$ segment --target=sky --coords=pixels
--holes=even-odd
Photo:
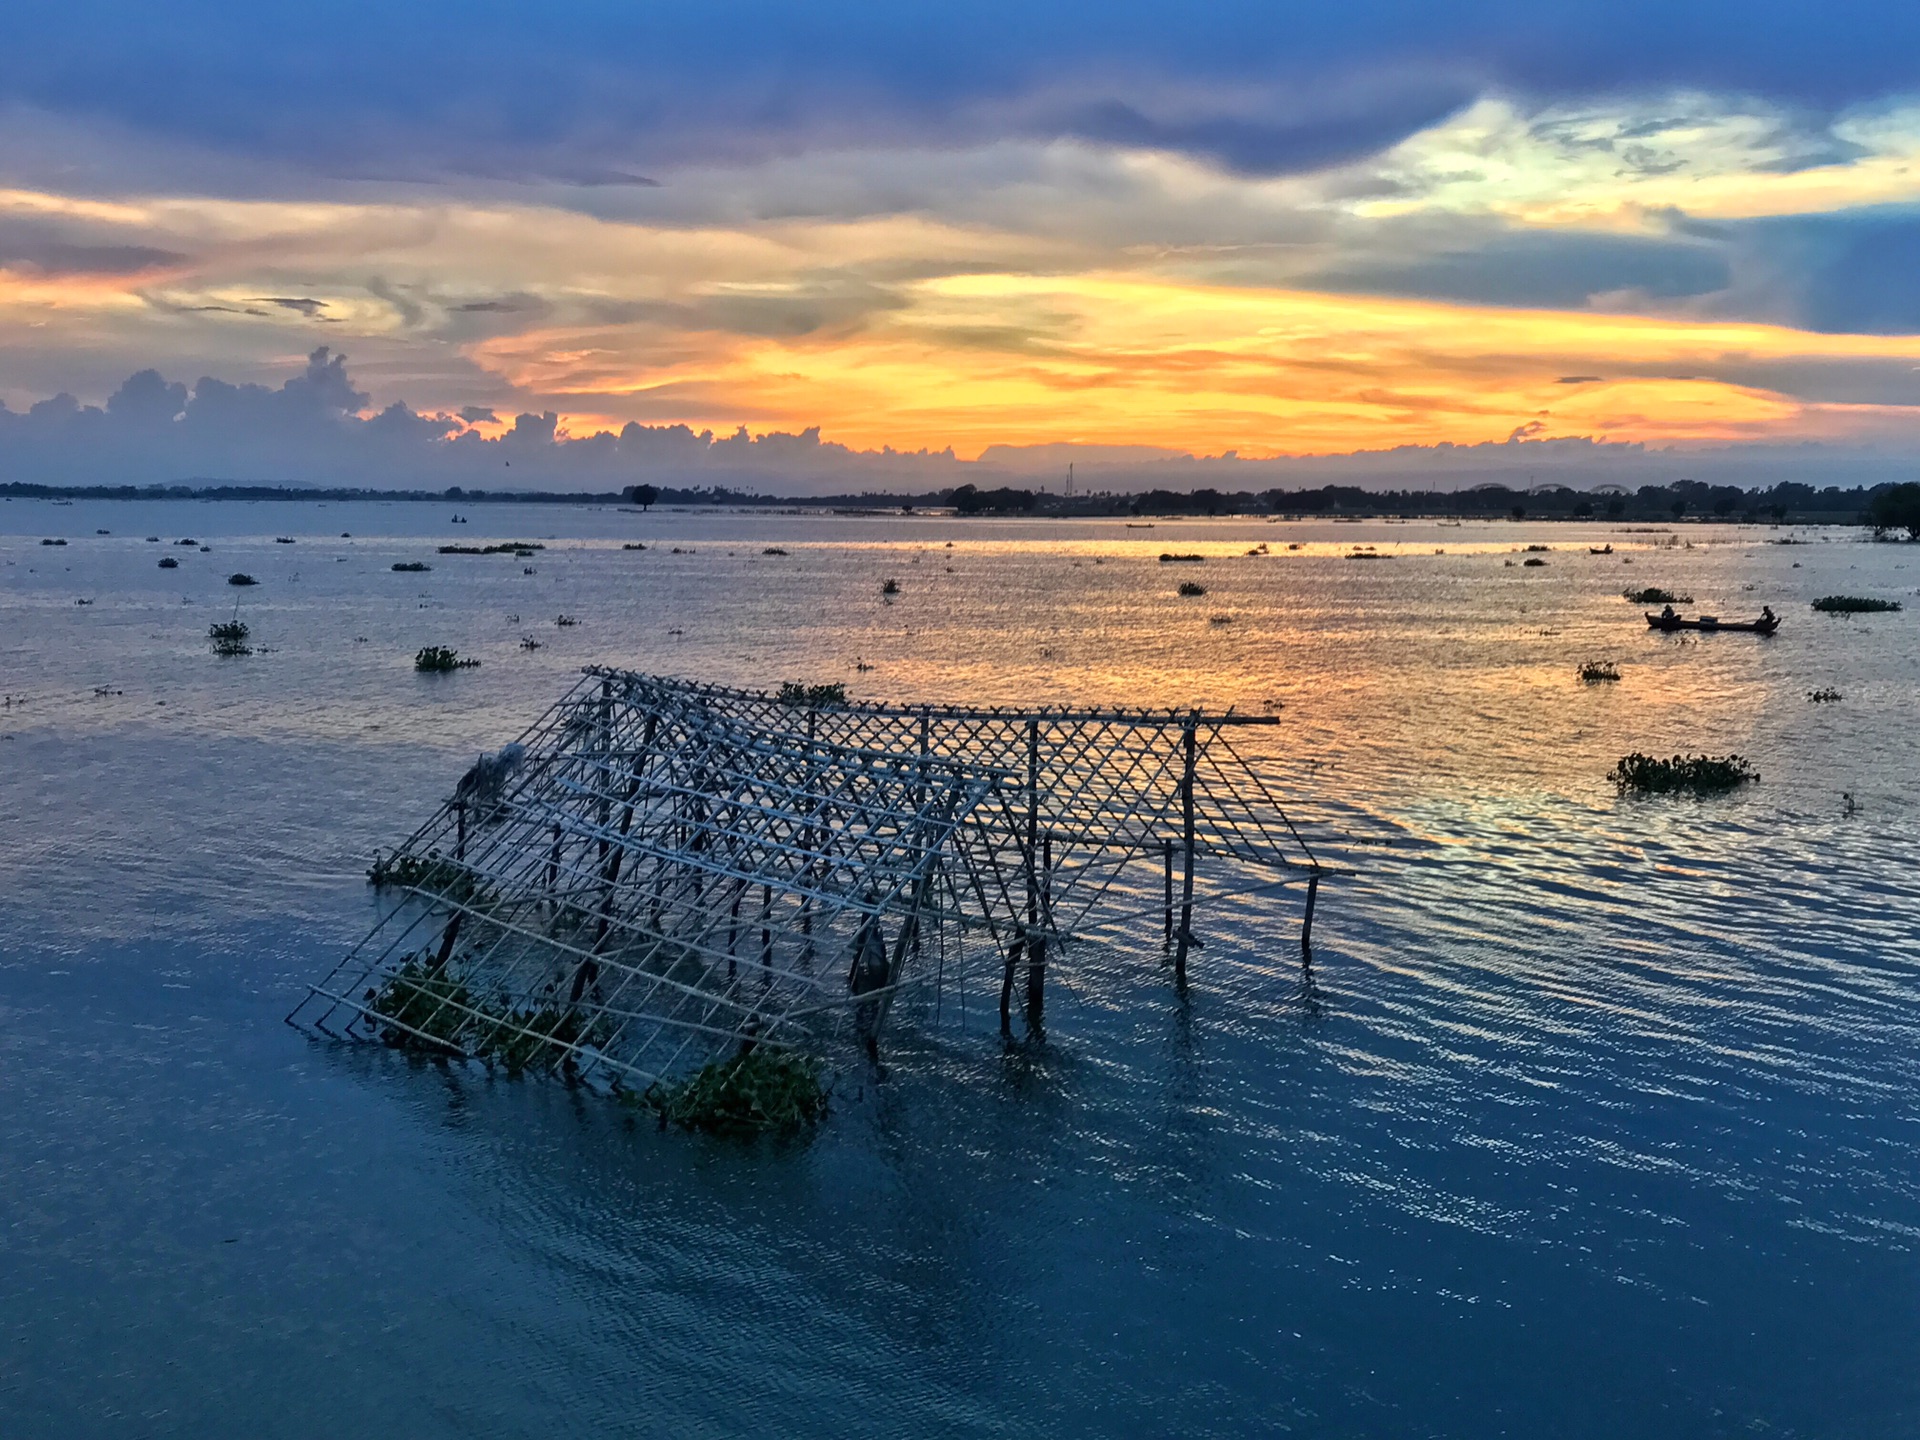
[[[1881,3],[1242,3],[651,3],[249,5],[73,0],[12,15],[0,74],[0,469],[69,479],[307,474],[274,440],[307,425],[339,473],[506,464],[575,441],[574,469],[663,464],[724,453],[833,468],[864,452],[930,476],[981,456],[1188,455],[1245,460],[1510,445],[1528,464],[1573,440],[1634,453],[1920,454],[1920,7]]]

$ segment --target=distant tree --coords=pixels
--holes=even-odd
[[[1920,483],[1907,482],[1892,486],[1873,495],[1868,506],[1868,519],[1876,531],[1883,534],[1889,530],[1906,529],[1909,539],[1920,540]]]
[[[1606,513],[1608,517],[1617,519],[1624,514],[1626,507],[1626,497],[1617,495],[1609,498],[1606,503]]]
[[[1574,507],[1572,513],[1575,518],[1582,519],[1587,519],[1592,517],[1594,513],[1594,508],[1591,502],[1583,499],[1577,502]]]
[[[644,512],[660,499],[658,488],[648,484],[638,484],[627,488],[626,496],[630,503],[638,505]]]
[[[1516,504],[1511,507],[1510,513],[1512,518],[1517,521],[1525,518],[1526,512],[1526,507],[1520,504]]]
[[[444,498],[451,500],[459,500],[465,497],[462,487],[456,486],[451,486],[444,493]]]

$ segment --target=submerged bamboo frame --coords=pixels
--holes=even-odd
[[[1276,718],[1184,711],[789,704],[767,694],[595,667],[520,738],[520,766],[496,786],[467,782],[398,852],[399,900],[288,1018],[327,1035],[410,1045],[644,1087],[755,1044],[815,1048],[850,1033],[872,1052],[897,994],[928,979],[915,960],[933,935],[980,933],[1000,983],[1001,1027],[1009,1036],[1016,972],[1026,965],[1026,1026],[1040,1034],[1048,970],[1078,945],[1137,936],[1145,908],[1128,904],[1130,873],[1164,874],[1164,958],[1183,984],[1192,947],[1197,865],[1254,873],[1230,892],[1250,896],[1305,880],[1310,909],[1325,870],[1227,733]],[[1175,926],[1174,857],[1181,861]]]

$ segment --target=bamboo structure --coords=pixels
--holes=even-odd
[[[819,1051],[854,1038],[872,1055],[898,995],[929,980],[925,952],[938,948],[938,974],[951,983],[968,955],[1000,981],[1001,1027],[1011,1037],[1016,979],[1025,966],[1025,1028],[1041,1034],[1048,974],[1082,945],[1134,941],[1160,919],[1167,962],[1184,985],[1194,934],[1196,868],[1205,861],[1221,895],[1263,895],[1304,880],[1313,896],[1324,871],[1230,735],[1274,718],[1188,712],[791,703],[789,698],[595,667],[512,746],[474,767],[439,812],[377,869],[397,895],[372,930],[287,1018],[326,1035],[412,1046],[641,1088],[759,1044]]]

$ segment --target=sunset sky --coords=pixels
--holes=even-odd
[[[1133,445],[1248,457],[1569,436],[1669,444],[1794,441],[1920,448],[1920,7],[1868,4],[1067,5],[447,4],[306,6],[83,0],[14,14],[0,62],[0,398],[16,413],[60,391],[99,406],[136,370],[281,386],[319,345],[348,357],[361,413],[403,402],[443,427],[496,436],[517,412],[557,412],[563,432],[680,422],[719,433],[810,428],[851,447],[980,451],[991,444]]]

